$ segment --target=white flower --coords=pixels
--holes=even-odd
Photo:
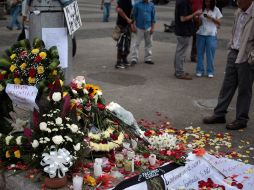
[[[62,97],[61,98],[61,93],[60,92],[57,92],[53,93],[52,97],[53,101],[58,102],[60,101]]]
[[[17,145],[21,145],[22,144],[21,139],[22,141],[22,136],[20,136],[16,138],[16,143]]]
[[[0,137],[2,137],[2,133],[0,133]]]
[[[42,121],[39,125],[41,131],[47,131],[47,123],[43,122]]]
[[[72,90],[73,94],[77,94],[77,91],[73,89]]]
[[[80,145],[81,147],[80,143],[77,143],[75,146],[73,145],[75,151],[79,151],[80,149]]]
[[[64,140],[62,136],[61,135],[57,135],[53,137],[52,140],[56,145],[58,145],[62,143],[63,141],[64,143]]]
[[[68,136],[64,136],[64,138],[68,141],[73,142],[73,140]]]
[[[88,94],[90,92],[86,91],[88,90],[84,88],[83,91],[84,94]]]
[[[47,131],[49,133],[51,133],[51,129],[47,128],[46,132]]]
[[[61,125],[63,122],[62,118],[61,117],[57,117],[59,118],[56,118],[56,123],[57,125]]]
[[[39,142],[37,140],[33,140],[32,145],[33,148],[37,148],[39,146]]]
[[[76,124],[72,124],[70,127],[71,131],[74,133],[76,133],[78,130],[78,126]]]
[[[6,141],[6,145],[9,145],[10,142],[13,137],[12,135],[8,135],[10,136],[6,136],[5,141]]]

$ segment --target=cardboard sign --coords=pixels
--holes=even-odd
[[[6,92],[12,101],[13,104],[18,106],[18,107],[23,109],[25,110],[29,110],[33,111],[34,108],[39,109],[35,102],[36,97],[38,92],[38,90],[35,86],[21,85],[11,84],[7,84],[6,88]]]
[[[64,11],[67,24],[69,33],[71,35],[82,26],[81,18],[80,15],[78,6],[77,1],[74,1],[74,2],[65,7],[64,6]]]

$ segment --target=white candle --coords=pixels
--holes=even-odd
[[[156,163],[156,155],[155,154],[151,154],[149,157],[149,159],[148,159],[151,166],[155,165]]]
[[[134,159],[132,159],[132,172],[134,172]]]
[[[82,190],[83,181],[83,177],[81,176],[74,176],[73,179],[73,189],[76,190]]]
[[[133,151],[127,151],[127,155],[128,159],[133,159],[135,156],[135,152]]]
[[[97,177],[101,175],[102,175],[102,166],[99,164],[95,162],[94,165],[94,176]]]

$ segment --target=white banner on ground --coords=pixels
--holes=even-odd
[[[162,176],[164,180],[165,184],[165,189],[168,190],[183,188],[184,189],[198,189],[198,181],[202,180],[207,181],[208,178],[210,178],[217,184],[225,186],[226,190],[236,190],[239,188],[232,186],[230,186],[224,178],[224,176],[230,177],[231,176],[235,176],[235,180],[239,183],[243,183],[243,189],[245,190],[252,189],[254,185],[254,166],[240,162],[225,158],[217,158],[208,154],[203,157],[198,157],[192,154],[188,155],[188,163],[183,167],[178,168]]]
[[[71,35],[82,26],[81,18],[80,15],[78,6],[77,1],[74,1],[74,2],[65,7],[64,6],[64,11],[67,24],[69,33]]]
[[[44,42],[47,49],[48,47],[48,49],[53,46],[56,46],[59,54],[60,66],[62,68],[67,68],[68,66],[68,41],[67,28],[42,28],[42,39]]]
[[[13,104],[18,106],[20,108],[25,110],[29,110],[33,111],[34,108],[39,109],[35,102],[36,97],[38,92],[38,90],[35,86],[21,85],[11,84],[7,84],[6,88],[6,92],[12,101]]]

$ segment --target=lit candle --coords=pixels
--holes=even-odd
[[[156,155],[155,154],[151,154],[149,157],[149,159],[148,159],[151,166],[154,166],[156,163]]]
[[[102,175],[102,166],[99,164],[95,162],[94,165],[94,176],[97,177],[101,175]]]
[[[80,176],[76,175],[77,176],[73,176],[73,189],[76,190],[82,190],[83,178],[84,177]]]

